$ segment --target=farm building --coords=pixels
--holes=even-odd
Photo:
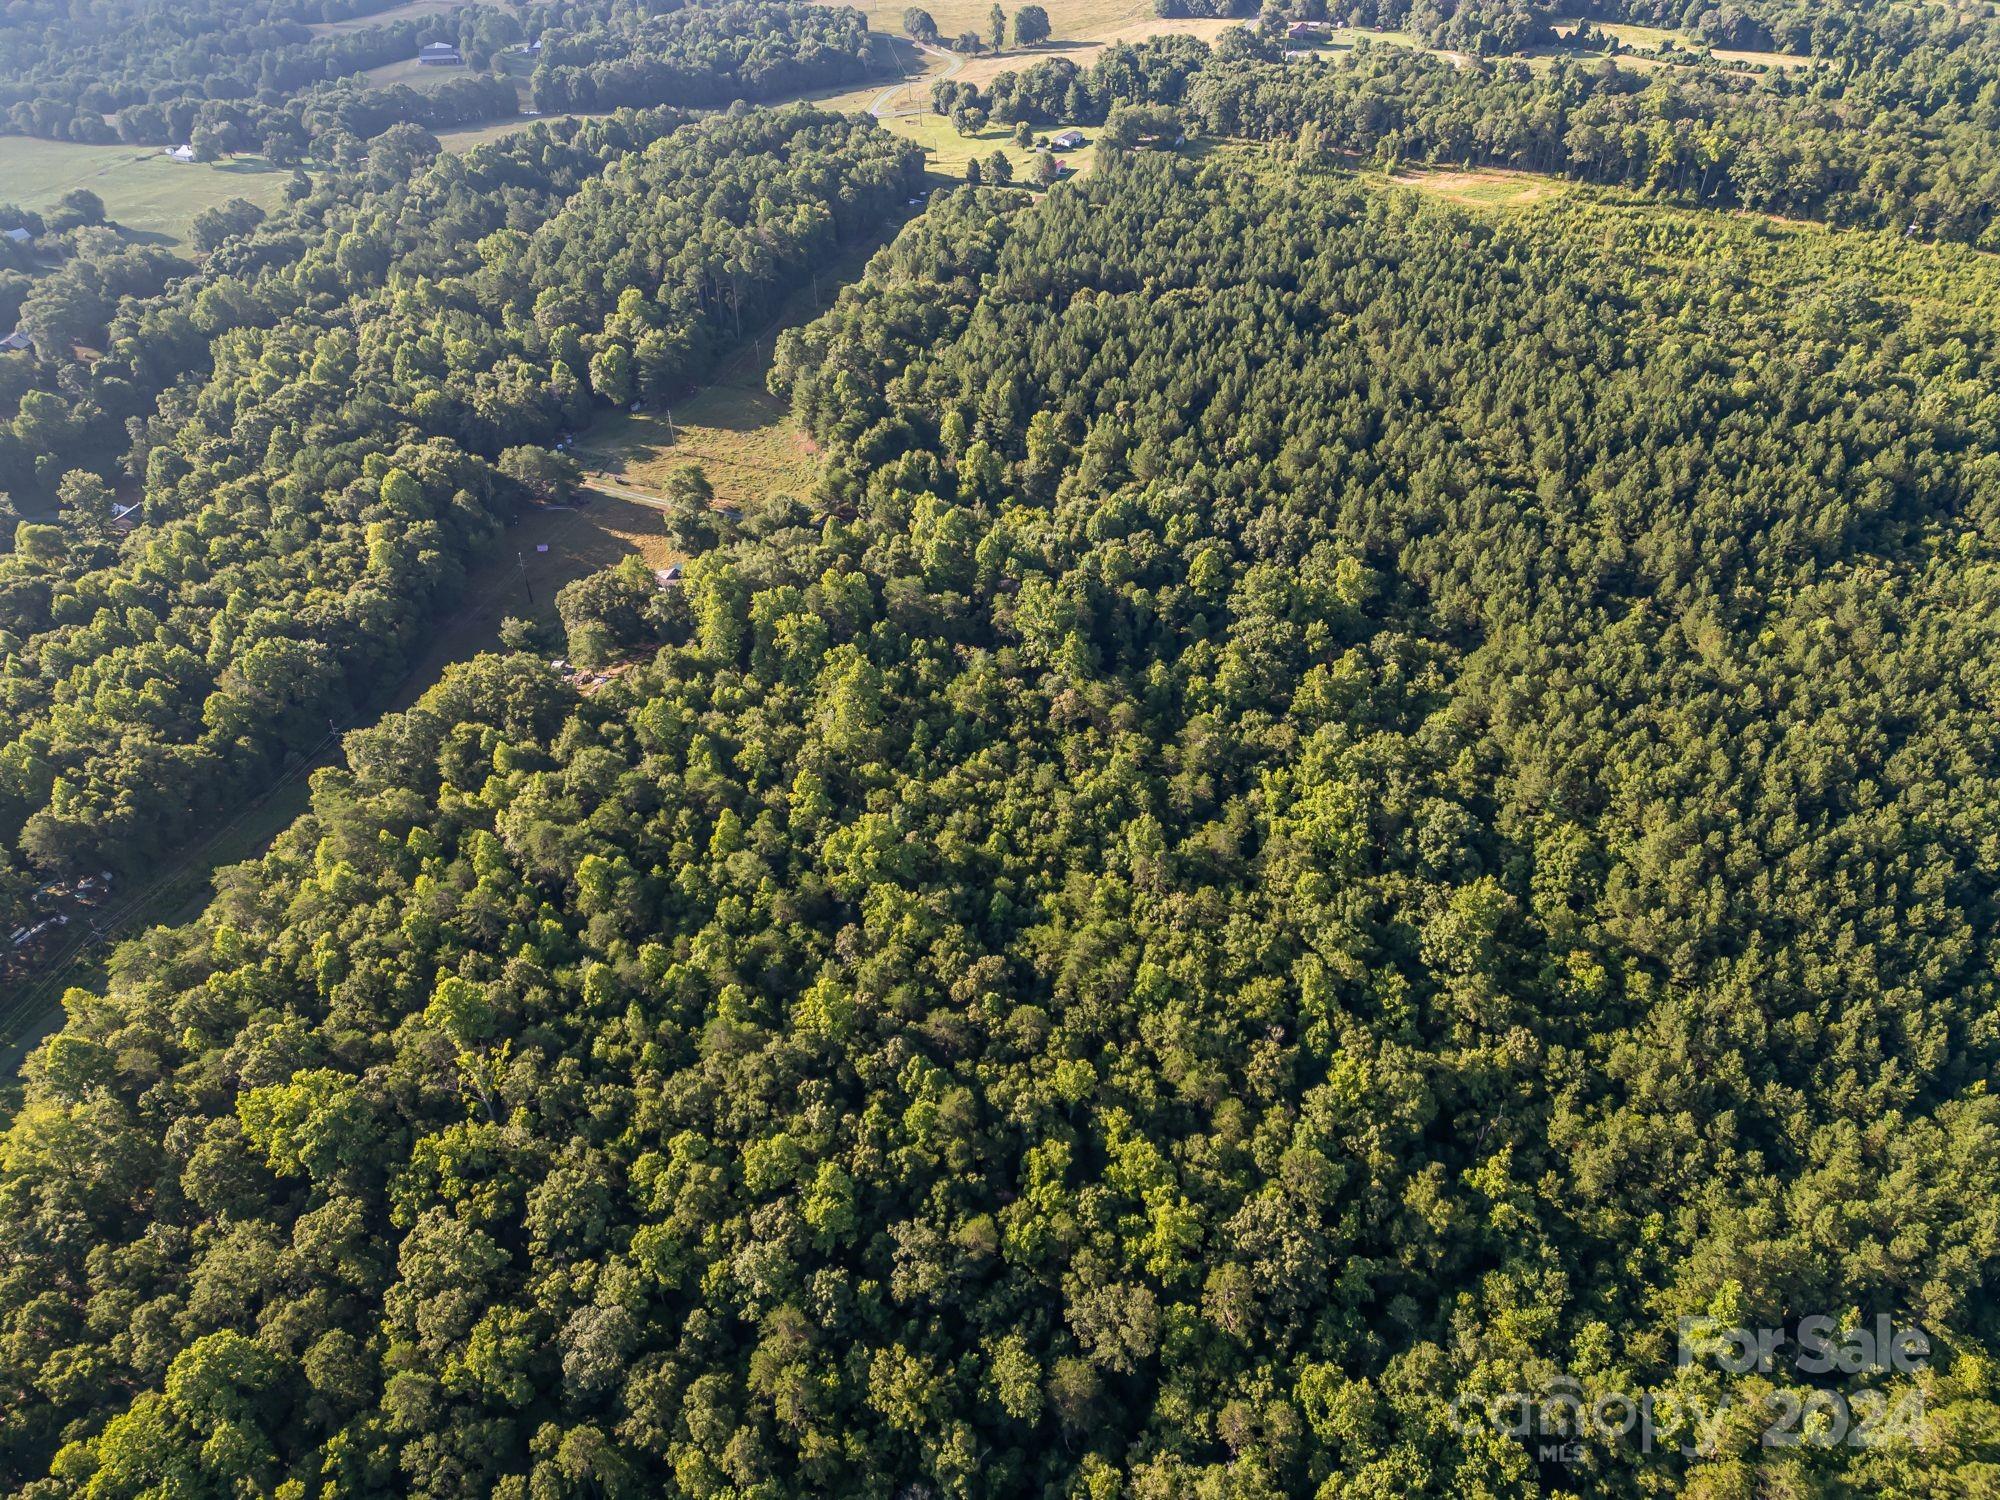
[[[174,161],[182,163],[193,163],[197,159],[195,151],[191,144],[184,144],[167,149],[164,154]]]
[[[443,42],[433,42],[421,46],[417,55],[417,61],[420,66],[461,66],[463,60],[456,46]]]

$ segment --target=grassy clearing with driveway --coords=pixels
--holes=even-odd
[[[972,137],[961,136],[946,118],[926,111],[920,114],[902,114],[884,117],[883,124],[894,133],[914,141],[923,148],[931,171],[958,180],[964,180],[967,163],[976,156],[983,162],[997,150],[1004,151],[1013,167],[1015,185],[1029,185],[1036,153],[1014,145],[1012,126],[992,125]],[[1088,170],[1094,158],[1098,126],[1080,126],[1089,144],[1078,150],[1057,152],[1058,157],[1080,173]],[[1036,128],[1037,137],[1052,137],[1070,126],[1061,124]]]
[[[0,135],[0,199],[38,210],[51,208],[65,192],[81,186],[99,195],[109,217],[141,236],[159,242],[181,242],[198,212],[239,196],[268,209],[279,203],[290,173],[272,167],[261,156],[245,155],[213,163],[176,163],[159,148],[135,145],[98,146]]]

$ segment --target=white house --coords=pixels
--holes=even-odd
[[[1051,143],[1053,148],[1059,150],[1075,150],[1086,144],[1086,139],[1082,131],[1075,129],[1068,129],[1053,137]]]

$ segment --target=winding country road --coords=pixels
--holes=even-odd
[[[967,59],[964,55],[911,39],[911,43],[920,53],[947,60],[948,65],[932,82],[952,78],[963,68]],[[869,104],[867,112],[878,119],[889,112],[889,100],[921,79],[917,78],[907,77],[882,91]]]

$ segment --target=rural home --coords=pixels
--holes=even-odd
[[[1060,150],[1075,150],[1086,144],[1086,138],[1080,130],[1068,129],[1054,136],[1051,143],[1053,148]]]
[[[17,226],[4,231],[4,238],[15,244],[27,244],[32,242],[34,238],[33,234],[24,227]]]
[[[31,340],[22,332],[17,329],[0,339],[0,351],[11,352],[27,350],[31,347]]]
[[[435,42],[422,45],[418,52],[417,61],[420,66],[461,66],[463,60],[455,45],[444,42]]]

